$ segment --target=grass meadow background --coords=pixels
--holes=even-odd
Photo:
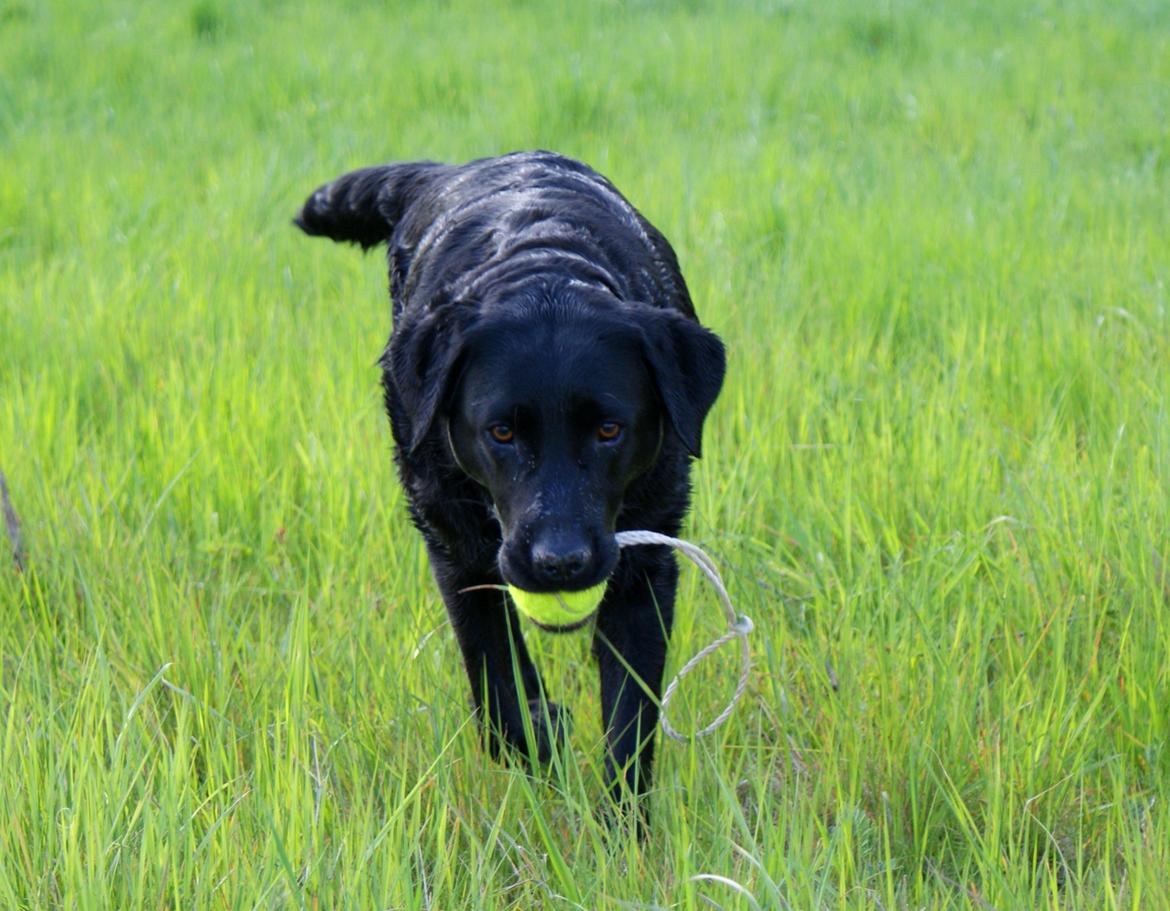
[[[1162,909],[1170,907],[1170,316],[1170,10],[1164,2],[1103,2],[383,3],[238,2],[77,3],[0,0],[0,456],[26,548],[24,573],[0,554],[0,908]],[[396,484],[374,364],[389,328],[384,259],[301,237],[289,220],[312,188],[349,168],[401,158],[460,160],[538,146],[580,157],[608,175],[674,242],[701,315],[729,344],[729,380],[709,422],[688,534],[725,566],[734,600],[757,621],[751,688],[729,725],[697,745],[661,743],[652,835],[641,847],[597,822],[602,734],[587,637],[529,636],[553,693],[575,711],[573,743],[541,778],[487,760],[479,748],[456,647]],[[721,630],[716,602],[688,572],[671,656],[674,668]],[[735,685],[729,652],[690,677],[679,725],[712,716]]]

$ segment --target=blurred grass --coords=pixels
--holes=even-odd
[[[0,457],[30,552],[27,573],[0,572],[0,905],[15,908],[526,908],[530,907],[1023,908],[1170,908],[1170,727],[1169,324],[1170,12],[1164,3],[893,3],[312,4],[295,2],[64,5],[5,0],[0,22]],[[674,241],[703,319],[729,342],[732,373],[709,427],[689,534],[725,563],[734,599],[758,622],[750,699],[711,743],[661,746],[653,837],[641,848],[606,836],[591,812],[600,792],[601,731],[586,638],[529,637],[555,694],[575,709],[574,744],[541,780],[485,759],[469,723],[463,671],[393,474],[373,363],[390,325],[382,260],[303,239],[288,222],[306,193],[344,169],[401,157],[457,160],[538,146],[581,157],[607,174]],[[672,655],[676,666],[718,631],[718,614],[689,575]],[[686,687],[695,712],[709,716],[734,685],[730,654]]]

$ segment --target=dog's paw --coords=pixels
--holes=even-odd
[[[626,789],[611,786],[605,799],[599,802],[595,808],[595,816],[603,825],[611,838],[624,842],[631,838],[641,843],[647,839],[650,829],[649,794],[634,795]]]
[[[536,742],[536,758],[540,764],[547,764],[552,758],[553,751],[567,745],[572,724],[572,717],[569,709],[558,704],[539,699],[530,699],[528,703],[528,709]]]
[[[524,720],[515,716],[503,719],[493,719],[484,732],[485,745],[491,757],[496,760],[503,760],[510,756],[517,757],[531,766],[544,765],[550,762],[555,749],[567,744],[572,720],[570,710],[554,703],[535,698],[527,702],[530,731]]]

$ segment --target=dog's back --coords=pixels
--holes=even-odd
[[[550,152],[524,152],[452,166],[428,162],[401,163],[353,171],[318,189],[305,204],[295,221],[306,233],[361,244],[365,249],[387,241],[392,295],[397,309],[438,306],[448,301],[481,297],[487,287],[497,296],[517,288],[533,275],[557,274],[569,280],[602,288],[620,300],[673,308],[693,318],[694,311],[673,250],[663,236],[639,214],[608,180],[583,164]]]

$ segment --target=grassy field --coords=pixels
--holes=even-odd
[[[1170,909],[1170,9],[1163,1],[969,4],[793,2],[572,4],[220,2],[66,4],[0,1],[0,456],[27,550],[23,573],[0,553],[0,908],[281,908]],[[730,377],[708,427],[688,535],[719,558],[736,602],[757,621],[749,695],[725,729],[695,745],[661,744],[652,836],[642,845],[608,834],[592,813],[601,793],[601,726],[587,637],[528,636],[552,690],[576,715],[572,745],[541,778],[484,758],[455,644],[396,484],[374,363],[390,326],[383,260],[301,237],[289,220],[308,191],[347,168],[400,158],[458,160],[535,146],[579,156],[610,176],[674,242],[702,317],[729,343]],[[687,573],[671,661],[676,668],[722,627],[708,590]],[[679,725],[711,717],[735,685],[730,652],[692,678]]]

